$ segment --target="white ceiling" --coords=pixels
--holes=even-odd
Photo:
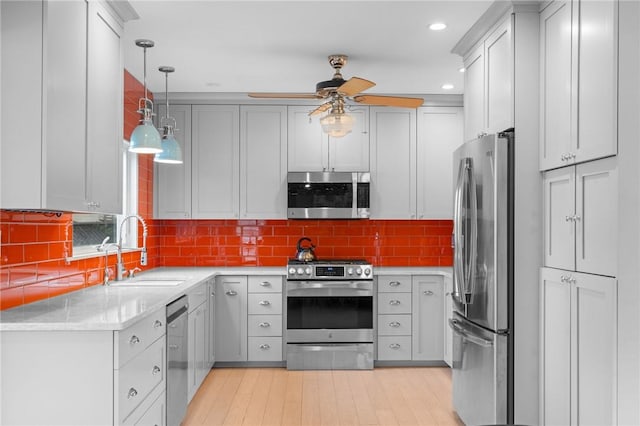
[[[124,40],[124,66],[139,79],[143,81],[143,49],[134,45],[137,38],[147,38],[155,41],[155,47],[147,50],[147,81],[149,89],[156,93],[165,92],[164,76],[157,68],[163,65],[175,66],[176,70],[169,78],[169,92],[294,92],[313,93],[317,82],[331,79],[333,72],[326,58],[330,54],[346,54],[350,58],[343,70],[344,79],[356,76],[374,81],[378,85],[368,90],[367,94],[462,94],[463,90],[462,59],[450,51],[472,25],[487,9],[493,1],[476,0],[368,1],[361,0],[341,1],[292,0],[288,1],[146,0],[130,0],[140,19],[126,22]],[[448,28],[439,32],[429,30],[428,25],[435,22],[445,22]],[[453,90],[445,90],[440,87],[446,83],[454,84]]]

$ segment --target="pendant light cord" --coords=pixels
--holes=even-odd
[[[145,104],[145,108],[147,108],[146,102],[148,101],[147,89],[146,82],[146,54],[147,46],[143,47],[143,55],[144,59],[143,62],[144,67],[143,76],[144,88]]]

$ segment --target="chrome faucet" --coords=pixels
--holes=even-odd
[[[116,249],[117,260],[116,271],[116,278],[117,276],[118,265],[122,263],[121,258],[121,248],[118,244],[114,243],[107,244],[107,242],[110,238],[108,235],[97,248],[98,251],[103,251],[105,255],[105,261],[104,278],[103,285],[109,285],[109,276],[108,259],[109,249]]]
[[[118,258],[116,268],[116,280],[118,281],[122,280],[125,269],[121,256],[123,231],[123,226],[126,221],[132,218],[136,218],[141,224],[143,228],[143,242],[141,252],[140,265],[145,266],[147,265],[147,257],[146,240],[148,233],[148,229],[146,223],[142,217],[138,215],[129,215],[122,220],[120,224],[120,233],[117,246],[118,248]]]

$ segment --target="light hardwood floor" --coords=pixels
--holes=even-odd
[[[211,371],[189,405],[187,414],[182,426],[217,425],[441,425],[463,425],[452,409],[451,396],[451,377],[449,368],[425,367],[421,368],[377,368],[373,370],[347,371],[288,371],[283,368],[216,368]]]

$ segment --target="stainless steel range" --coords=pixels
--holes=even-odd
[[[286,324],[287,368],[296,370],[307,369],[373,369],[374,304],[373,266],[364,260],[340,260],[305,262],[290,260],[287,269],[286,296]]]

